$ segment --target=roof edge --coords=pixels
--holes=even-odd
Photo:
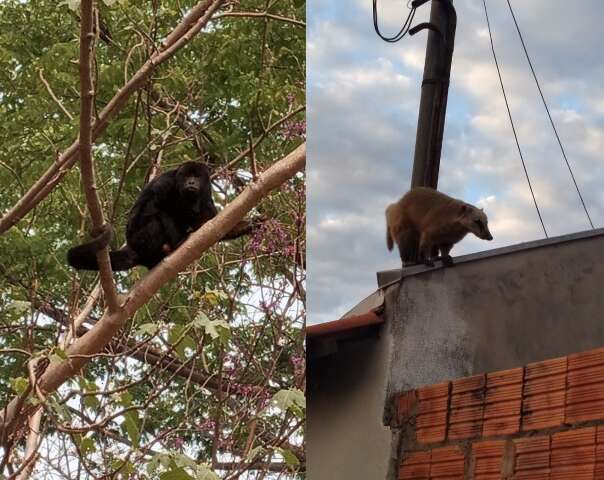
[[[333,321],[312,325],[306,327],[306,337],[310,339],[343,332],[373,325],[378,325],[384,322],[384,318],[379,315],[374,311],[370,311],[363,314],[346,317]]]
[[[604,236],[604,228],[599,228],[580,232],[515,244],[497,248],[454,257],[454,263],[455,265],[509,254],[524,251],[530,250],[542,247],[555,245],[593,238],[593,237]],[[399,282],[402,278],[417,275],[428,271],[446,268],[438,259],[434,267],[429,267],[421,264],[401,269],[386,270],[377,272],[377,279],[378,287],[382,289]]]

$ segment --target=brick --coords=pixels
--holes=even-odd
[[[440,425],[445,426],[447,414],[446,410],[438,412],[433,412],[416,416],[416,428],[421,428],[432,427]]]
[[[520,427],[520,419],[521,409],[523,369],[520,368],[487,374],[487,380],[482,435],[485,437],[499,435],[506,435],[518,432]]]
[[[446,432],[446,427],[443,423],[443,425],[438,427],[425,428],[416,430],[416,435],[417,441],[421,444],[425,444],[432,443],[441,442],[445,440]]]
[[[596,427],[587,427],[585,428],[575,429],[556,433],[551,436],[551,449],[571,448],[579,446],[584,446],[595,445],[596,441]]]
[[[542,436],[540,437],[532,437],[514,440],[515,452],[516,456],[515,461],[515,474],[514,479],[549,479],[550,453],[550,436]]]
[[[477,421],[473,422],[461,423],[453,424],[449,425],[447,436],[448,439],[453,440],[457,440],[471,438],[480,436],[483,428],[482,421]]]
[[[565,374],[567,369],[567,357],[560,357],[526,365],[524,376],[525,381],[546,376]]]
[[[524,395],[528,396],[547,392],[558,391],[564,391],[566,388],[567,379],[565,374],[555,376],[538,378],[526,380],[524,384]]]
[[[604,399],[599,401],[593,401],[586,403],[579,403],[571,404],[567,403],[565,415],[565,422],[571,424],[583,421],[591,420],[604,419]]]
[[[522,423],[522,430],[527,431],[555,427],[563,424],[565,419],[566,387],[566,379],[567,357],[560,358],[527,365],[525,372],[525,380],[523,390]]]
[[[604,364],[604,347],[579,353],[568,355],[568,369],[571,370],[589,367]]]
[[[432,412],[446,411],[448,406],[448,397],[442,397],[440,398],[433,398],[425,400],[419,402],[418,409],[418,414],[424,414]]]
[[[399,395],[397,401],[397,406],[396,410],[397,414],[397,425],[401,425],[405,423],[412,417],[413,413],[417,406],[417,395],[415,390],[405,392]]]
[[[486,375],[483,374],[451,381],[451,394],[455,395],[467,392],[485,389],[486,381]]]
[[[537,430],[547,428],[555,427],[564,423],[565,417],[565,409],[563,405],[559,407],[536,411],[531,411],[523,414],[522,419],[522,430],[525,431]]]
[[[487,388],[495,387],[512,383],[522,383],[523,377],[523,368],[517,368],[503,371],[495,372],[487,374]]]
[[[522,395],[522,382],[517,383],[498,387],[488,388],[486,392],[485,399],[485,403],[493,403],[519,399],[521,399]]]
[[[590,367],[574,370],[569,369],[568,376],[568,386],[571,387],[590,384],[597,383],[601,382],[604,375],[604,365],[600,365],[596,366]]]
[[[418,413],[416,419],[416,433],[417,441],[422,444],[439,442],[444,441],[446,436],[447,418],[449,383],[440,384],[421,388],[417,391],[419,400],[417,409]]]
[[[483,406],[485,394],[484,390],[477,390],[470,392],[465,392],[460,394],[452,395],[450,403],[451,408],[462,408],[476,406]]]
[[[444,447],[435,449],[432,451],[432,455],[430,473],[430,479],[445,479],[449,480],[458,479],[463,480],[464,476],[465,460],[463,452],[457,447]]]
[[[565,422],[570,424],[582,421],[604,419],[604,348],[600,348],[591,351],[568,355],[568,376],[567,380],[568,388],[567,393]]]
[[[399,480],[418,480],[429,479],[430,466],[431,452],[414,452],[405,454],[399,470]]]
[[[518,439],[514,440],[515,450],[517,454],[542,451],[546,450],[549,451],[551,441],[549,436],[540,436],[538,437],[530,437]]]
[[[448,439],[456,440],[480,436],[482,430],[483,405],[485,392],[486,378],[484,374],[457,380],[452,382],[448,432]]]
[[[472,445],[473,454],[475,458],[474,465],[474,480],[481,480],[500,479],[504,449],[505,449],[505,441],[485,441],[479,442]]]
[[[604,480],[604,448],[601,444],[596,447],[596,462],[594,476],[594,480]]]
[[[427,386],[417,389],[418,398],[421,401],[431,398],[446,396],[448,396],[450,382],[445,382],[443,383]]]
[[[513,480],[550,480],[550,472],[549,468],[545,468],[547,469],[543,469],[527,471],[518,472],[518,473],[514,475]]]
[[[568,403],[572,404],[575,403],[601,400],[604,395],[604,382],[603,383],[591,384],[573,387],[569,387],[566,397]],[[601,378],[604,380],[604,376]]]
[[[561,432],[552,435],[550,468],[551,466],[551,478],[559,480],[572,478],[574,480],[593,480],[595,471],[596,451],[596,427],[583,428]]]

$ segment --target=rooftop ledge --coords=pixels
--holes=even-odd
[[[398,282],[403,278],[418,275],[430,271],[446,268],[450,268],[463,263],[478,261],[523,251],[584,240],[600,236],[604,236],[604,228],[590,230],[554,237],[516,244],[490,250],[454,257],[454,264],[451,266],[445,266],[438,260],[433,268],[421,264],[403,269],[394,269],[377,272],[377,282],[379,288],[384,288],[390,285]]]

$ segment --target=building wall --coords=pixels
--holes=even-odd
[[[385,478],[388,467],[392,462],[390,458],[391,436],[390,429],[382,424],[382,416],[385,397],[390,338],[383,327],[362,340],[339,345],[336,353],[313,360],[309,359],[307,371],[307,417],[306,432],[307,478],[314,480],[361,480]]]
[[[604,478],[604,348],[530,364],[523,367],[453,380],[405,392],[394,398],[396,414],[393,429],[404,430],[404,439],[397,464],[397,477],[402,480],[448,479],[501,480],[505,479],[560,480],[574,479],[595,480]]]
[[[604,345],[604,260],[604,235],[598,231],[507,248],[461,258],[454,267],[429,270],[405,276],[402,281],[387,288],[386,295],[387,314],[386,319],[394,336],[388,389],[388,395],[425,385],[479,373],[518,367],[525,364]],[[386,408],[384,421],[389,422],[391,412]]]

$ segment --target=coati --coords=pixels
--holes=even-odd
[[[216,215],[217,211],[212,198],[209,170],[205,165],[198,162],[186,162],[175,169],[162,173],[143,188],[129,213],[126,234],[127,246],[109,253],[112,270],[127,270],[141,264],[151,269],[183,243],[192,231],[196,230]],[[96,253],[109,244],[112,237],[112,228],[106,224],[99,232],[93,232],[94,238],[88,242],[70,249],[67,255],[68,263],[76,269],[91,270],[99,270]],[[252,222],[246,220],[240,223],[222,239],[235,238],[251,232],[253,228]]]
[[[430,188],[424,187],[415,187],[404,195],[399,201],[388,206],[386,210],[387,230],[387,246],[390,251],[397,242],[403,266],[415,261],[419,257],[427,266],[434,266],[433,261],[440,249],[443,264],[452,264],[452,259],[449,254],[454,244],[463,239],[467,233],[471,232],[481,239],[492,240],[492,236],[489,230],[487,217],[483,210]]]

